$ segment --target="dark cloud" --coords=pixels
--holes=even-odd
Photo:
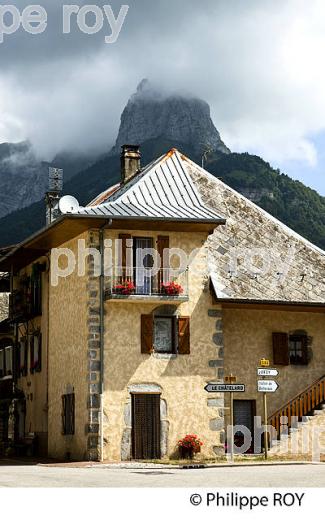
[[[104,44],[104,37],[109,34],[107,24],[98,35],[85,35],[75,27],[70,35],[62,35],[62,5],[75,3],[81,6],[92,3],[101,6],[110,3],[117,14],[122,3],[117,1],[39,0],[48,12],[48,27],[44,35],[32,36],[20,31],[6,38],[0,49],[0,141],[30,138],[41,155],[48,158],[63,149],[108,148],[116,136],[121,111],[140,80],[146,76],[164,89],[190,91],[211,103],[213,119],[224,140],[232,149],[253,151],[279,163],[293,159],[315,165],[317,155],[309,136],[322,131],[325,123],[325,74],[320,66],[325,48],[324,24],[325,6],[322,0],[300,3],[298,10],[296,0],[206,0],[202,2],[187,0],[124,0],[131,6],[116,44]],[[20,9],[33,2],[20,0]]]

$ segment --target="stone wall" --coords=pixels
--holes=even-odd
[[[0,294],[0,322],[4,320],[8,317],[8,312],[9,300],[8,295],[4,293],[5,294]]]

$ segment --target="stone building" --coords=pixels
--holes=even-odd
[[[256,389],[256,367],[261,358],[268,358],[279,370],[279,388],[269,401],[270,419],[297,394],[305,392],[317,381],[323,381],[325,358],[323,345],[325,337],[325,253],[301,237],[174,149],[144,168],[140,169],[140,153],[136,146],[124,146],[121,158],[121,183],[108,189],[83,209],[67,202],[60,207],[65,212],[46,227],[12,250],[0,261],[0,270],[11,272],[11,300],[10,321],[13,325],[16,340],[13,357],[13,371],[19,396],[15,401],[15,443],[32,443],[39,453],[62,459],[95,460],[153,459],[177,456],[177,440],[189,433],[197,434],[203,442],[202,455],[211,458],[225,450],[225,430],[229,420],[229,402],[226,393],[207,394],[204,388],[208,382],[221,382],[231,373],[246,386],[246,393],[236,395],[234,403],[235,422],[253,429],[254,416],[262,414],[261,396]]]

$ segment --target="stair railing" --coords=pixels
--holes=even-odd
[[[268,424],[274,426],[279,436],[281,431],[281,417],[287,417],[288,422],[287,423],[288,428],[294,425],[292,419],[300,421],[305,416],[309,414],[325,401],[325,375],[323,375],[298,394],[291,399],[268,418]]]

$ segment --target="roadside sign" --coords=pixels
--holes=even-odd
[[[260,360],[260,366],[263,367],[269,367],[270,365],[270,361],[267,359],[264,358]]]
[[[258,380],[257,383],[258,388],[258,392],[268,393],[272,393],[276,391],[279,387],[278,383],[276,381],[270,380]]]
[[[237,377],[232,375],[232,374],[228,376],[223,377],[226,384],[236,384],[237,382]]]
[[[279,374],[278,370],[273,368],[259,368],[258,366],[257,371],[257,375],[260,376],[268,376],[277,377]]]
[[[245,392],[245,385],[241,384],[224,384],[210,383],[205,386],[205,390],[210,393],[217,392]]]

